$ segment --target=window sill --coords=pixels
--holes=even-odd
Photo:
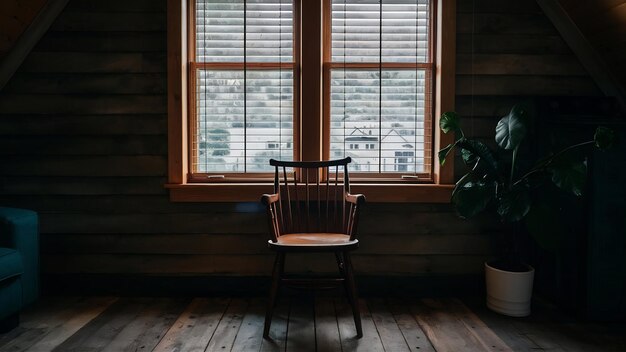
[[[273,192],[273,185],[269,183],[247,183],[243,184],[223,183],[210,184],[206,183],[168,184],[164,186],[169,189],[171,202],[255,202],[260,201],[261,194]],[[454,185],[426,184],[357,184],[350,185],[352,193],[365,195],[369,203],[449,203]]]

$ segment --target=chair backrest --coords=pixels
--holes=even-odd
[[[274,193],[278,195],[278,199],[269,210],[270,214],[275,220],[272,225],[275,238],[286,233],[341,233],[355,236],[358,205],[347,201],[346,197],[350,192],[348,165],[351,161],[350,156],[344,159],[325,161],[279,161],[271,159],[269,164],[275,167],[274,184]]]

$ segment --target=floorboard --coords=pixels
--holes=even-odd
[[[364,351],[368,352],[433,351],[626,351],[626,324],[613,323],[581,322],[545,305],[533,308],[533,314],[526,318],[511,318],[496,314],[486,309],[482,301],[447,298],[416,299],[398,298],[369,298],[359,300],[364,336],[357,340],[351,307],[345,298],[307,293],[278,298],[270,331],[270,339],[262,339],[266,298],[162,298],[118,297],[54,297],[44,298],[21,314],[20,326],[0,336],[0,351],[54,351],[109,352],[164,351],[193,352],[302,351],[337,352]]]
[[[473,352],[484,351],[483,347],[473,334],[467,329],[465,325],[454,316],[447,312],[441,302],[435,299],[424,299],[412,306],[412,310],[417,320],[429,339],[433,345],[436,351],[462,351]]]
[[[212,337],[229,303],[229,299],[199,298],[195,298],[187,308],[174,323],[160,342],[153,351],[204,351]]]
[[[117,298],[105,297],[91,298],[81,299],[77,301],[70,301],[66,304],[61,306],[58,311],[54,311],[50,314],[43,314],[34,318],[31,322],[21,325],[27,327],[31,324],[36,328],[30,329],[13,341],[2,347],[2,351],[51,351],[72,336],[90,321],[98,316],[117,300]]]
[[[370,299],[368,302],[368,306],[370,310],[372,318],[382,342],[385,351],[394,351],[401,352],[410,350],[398,325],[387,305],[383,299]]]
[[[335,307],[333,297],[321,297],[316,299],[315,306],[315,325],[317,348],[317,352],[330,352],[341,351],[341,341]]]
[[[287,340],[286,349],[288,351],[296,351],[307,352],[316,351],[315,317],[313,298],[308,295],[299,299],[292,299],[287,331],[288,336]]]
[[[100,351],[104,349],[108,343],[112,340],[128,325],[134,320],[138,318],[147,305],[151,303],[151,299],[133,299],[125,298],[119,300],[109,307],[103,312],[86,324],[53,350],[56,352],[93,351]]]
[[[247,312],[244,317],[240,328],[233,345],[232,351],[260,351],[263,341],[262,337],[265,311],[265,299],[256,298],[251,300],[250,300]]]
[[[46,329],[54,317],[65,308],[74,305],[79,301],[80,297],[47,297],[38,301],[24,310],[20,315],[20,326],[7,333],[0,335],[0,350],[20,350],[19,345],[24,345],[22,341],[30,341],[29,346],[45,335]],[[10,343],[9,347],[4,348],[2,347]]]
[[[273,315],[270,327],[269,339],[263,339],[261,349],[262,352],[266,352],[285,351],[286,347],[288,327],[288,323],[290,314],[290,309],[289,300],[284,298],[279,297]]]
[[[102,351],[109,352],[121,352],[152,351],[161,340],[170,327],[175,321],[189,303],[189,300],[185,299],[160,298],[154,300],[145,307],[137,317],[123,328],[106,346]]]
[[[363,299],[360,302],[361,317],[362,321],[363,337],[359,339],[356,338],[356,332],[351,307],[345,299],[336,299],[337,316],[340,332],[342,348],[343,351],[360,351],[375,352],[384,351],[383,345],[366,303]]]
[[[238,298],[231,300],[228,307],[220,321],[206,349],[209,351],[231,351],[235,341],[238,332],[241,326],[243,319],[248,307],[248,302],[242,299]]]
[[[405,300],[393,299],[389,299],[388,302],[391,312],[408,346],[411,351],[436,352],[430,341],[417,322],[414,316],[410,312],[410,305]]]

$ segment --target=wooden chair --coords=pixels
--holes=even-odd
[[[365,201],[364,195],[352,195],[350,191],[348,168],[351,157],[338,160],[297,162],[270,160],[270,165],[275,166],[274,187],[274,194],[264,194],[261,200],[267,207],[271,238],[268,242],[270,249],[276,252],[271,285],[264,326],[264,338],[268,337],[274,308],[279,288],[283,284],[299,287],[309,287],[315,284],[322,288],[332,287],[343,282],[352,309],[358,338],[362,336],[362,331],[358,299],[350,253],[358,247],[357,230],[359,210]],[[334,278],[320,278],[316,279],[290,278],[284,275],[285,259],[287,253],[334,253],[341,276]]]

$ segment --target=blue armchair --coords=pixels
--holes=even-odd
[[[19,312],[22,308],[36,300],[39,295],[39,240],[38,219],[37,212],[21,209],[0,207],[0,332],[10,330],[19,323]]]

